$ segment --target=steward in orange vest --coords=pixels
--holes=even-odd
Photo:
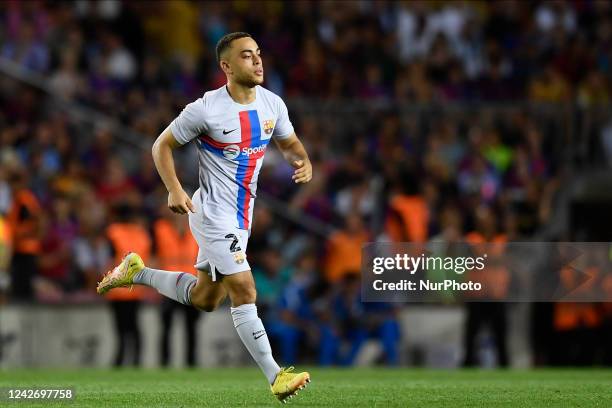
[[[424,242],[428,239],[429,210],[426,201],[422,196],[416,195],[396,195],[389,201],[389,209],[390,213],[387,218],[385,227],[388,234],[394,242]]]
[[[599,309],[595,303],[561,302],[563,303],[555,303],[554,322],[555,331],[564,331],[575,330],[581,328],[594,328],[599,326],[601,322],[603,313]],[[571,267],[566,267],[561,270],[561,281],[566,289],[574,294],[587,293],[594,290],[593,285],[601,286],[605,290],[604,283],[601,279],[601,272],[599,267],[590,264],[581,274],[585,273],[592,278],[583,285],[579,285],[577,280],[579,274]]]
[[[197,271],[194,266],[198,252],[198,246],[190,231],[186,217],[169,213],[168,217],[161,218],[154,223],[153,232],[155,243],[157,263],[160,269],[171,271],[179,271],[186,272],[197,276]]]
[[[495,302],[466,302],[466,314],[464,348],[465,354],[463,366],[473,366],[478,364],[478,353],[476,341],[481,328],[485,325],[489,326],[494,339],[497,357],[497,364],[502,367],[508,366],[507,337],[507,317],[506,304],[499,301],[505,298],[509,285],[509,277],[508,272],[503,265],[492,265],[477,273],[474,269],[467,275],[467,279],[482,282],[483,292],[487,287],[484,297]],[[497,233],[497,224],[495,215],[489,207],[480,207],[476,212],[477,231],[471,233],[466,236],[466,240],[470,243],[476,256],[481,256],[485,248],[478,245],[487,243],[489,260],[494,260],[496,255],[502,255],[504,250],[507,239],[505,235]],[[478,293],[471,298],[479,298]]]
[[[361,269],[361,252],[363,244],[368,241],[369,235],[365,227],[360,214],[356,213],[351,213],[346,218],[346,224],[344,228],[332,234],[329,238],[326,247],[326,255],[324,263],[324,276],[326,280],[331,283],[335,283],[341,281],[346,275],[353,274],[359,274]]]
[[[8,273],[8,269],[11,257],[12,246],[11,239],[11,233],[10,228],[4,217],[0,215],[0,305],[6,301],[6,297],[10,283]]]
[[[106,231],[106,235],[110,243],[114,256],[113,267],[119,264],[125,255],[129,252],[137,252],[142,258],[146,265],[150,259],[152,243],[148,229],[140,223],[132,221],[128,222],[123,221],[113,223],[108,226]],[[139,285],[135,285],[131,290],[128,288],[117,288],[107,293],[106,298],[110,300],[118,300],[118,301],[142,299],[146,287]]]
[[[502,234],[495,234],[488,239],[482,234],[478,232],[472,232],[466,235],[466,241],[472,246],[476,256],[482,256],[484,250],[488,258],[484,270],[472,270],[466,273],[467,280],[471,280],[482,284],[482,290],[471,294],[471,298],[485,298],[489,300],[499,300],[504,299],[507,295],[510,282],[510,277],[506,267],[502,264],[495,264],[496,258],[503,256],[506,247],[507,239],[506,235]],[[480,249],[479,244],[484,244]]]
[[[199,248],[191,233],[187,217],[170,212],[165,206],[160,211],[165,215],[154,223],[153,232],[157,264],[160,269],[170,271],[179,271],[197,275],[197,271],[194,266],[198,253]],[[186,334],[185,341],[187,365],[193,368],[197,363],[196,353],[197,347],[197,323],[200,313],[196,308],[184,305],[164,297],[161,306],[161,314],[162,322],[160,364],[165,367],[170,364],[170,335],[175,311],[184,313]]]
[[[140,302],[147,289],[142,286],[136,285],[131,289],[127,288],[117,288],[109,292],[106,297],[110,300],[118,339],[118,346],[113,365],[116,366],[129,365],[140,366],[141,349],[141,334],[138,323],[138,313]],[[114,252],[114,263],[113,267],[119,264],[126,253],[133,251],[138,253],[147,264],[151,254],[151,240],[149,232],[138,213],[139,209],[123,204],[115,208],[117,221],[108,226],[106,235]]]
[[[13,296],[18,299],[30,299],[34,295],[32,283],[34,278],[38,273],[38,259],[41,249],[41,225],[42,210],[37,198],[27,187],[27,175],[21,171],[12,175],[10,179],[13,197],[12,204],[8,213],[7,220],[12,234],[13,252],[11,263],[11,284]]]

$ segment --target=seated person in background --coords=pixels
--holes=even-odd
[[[381,341],[386,363],[392,365],[397,365],[399,361],[398,345],[400,334],[399,326],[396,316],[396,308],[386,303],[361,302],[360,291],[360,280],[358,274],[347,274],[340,284],[329,309],[333,311],[335,326],[340,334],[339,338],[330,339],[337,343],[326,347],[340,349],[341,341],[347,341],[350,345],[347,353],[337,353],[337,361],[342,365],[352,365],[364,342],[370,338]]]
[[[264,320],[268,324],[268,317],[277,301],[280,297],[283,289],[289,280],[289,278],[292,274],[292,268],[283,264],[283,260],[279,251],[274,248],[268,247],[261,252],[260,256],[257,256],[258,263],[253,268],[253,273],[257,291],[260,310]]]
[[[297,358],[297,350],[301,341],[305,340],[316,347],[322,344],[330,344],[328,337],[332,337],[331,329],[329,325],[318,320],[316,310],[321,309],[318,295],[321,291],[321,285],[317,285],[316,258],[315,253],[307,253],[298,260],[296,269],[291,279],[282,292],[276,308],[271,315],[267,323],[268,335],[278,341],[281,352],[281,360],[288,365],[294,364]],[[326,351],[321,349],[319,359],[321,364],[325,364],[328,359]]]

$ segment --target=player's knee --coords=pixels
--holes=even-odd
[[[192,299],[192,306],[193,306],[199,310],[206,312],[210,312],[214,311],[217,307],[218,303],[215,299],[214,301],[210,299],[204,298],[194,298],[196,299]]]
[[[204,291],[198,291],[194,289],[191,294],[191,305],[199,310],[207,312],[211,312],[215,310],[219,304],[218,299],[212,297]]]
[[[235,307],[239,306],[243,304],[252,304],[256,302],[256,290],[254,286],[246,285],[235,289],[232,294],[231,298],[233,306]]]

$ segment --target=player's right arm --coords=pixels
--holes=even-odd
[[[169,126],[162,132],[153,145],[153,156],[156,168],[169,193],[168,200],[168,206],[174,213],[184,214],[190,211],[195,213],[193,205],[189,197],[182,187],[176,175],[172,151],[178,147],[186,144],[207,130],[206,125],[205,111],[206,93],[204,97],[200,98],[193,102],[188,104]]]
[[[168,206],[174,213],[185,214],[190,211],[195,212],[190,198],[186,192],[184,191],[176,174],[172,151],[181,145],[174,136],[169,126],[159,135],[154,144],[152,150],[153,159],[157,170],[168,192]]]

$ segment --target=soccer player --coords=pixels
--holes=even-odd
[[[264,326],[257,313],[255,284],[245,252],[251,228],[257,180],[267,143],[273,138],[286,160],[295,168],[292,178],[295,183],[308,183],[312,177],[312,167],[306,151],[296,135],[289,119],[287,108],[281,98],[261,86],[264,79],[263,63],[258,45],[248,33],[236,32],[224,36],[217,44],[216,57],[227,78],[227,85],[207,93],[202,97],[187,105],[181,113],[158,137],[152,149],[155,165],[168,191],[168,206],[174,213],[189,214],[190,228],[200,247],[195,267],[199,272],[197,278],[187,273],[158,270],[146,267],[137,253],[129,253],[118,266],[106,274],[97,287],[98,293],[103,294],[114,288],[138,284],[153,287],[162,294],[179,302],[208,312],[213,311],[229,294],[233,321],[240,338],[269,381],[273,394],[281,401],[291,398],[311,380],[308,372],[294,373],[292,368],[280,368],[274,360]],[[183,189],[176,175],[172,150],[196,139],[199,156],[199,188],[191,199]]]

